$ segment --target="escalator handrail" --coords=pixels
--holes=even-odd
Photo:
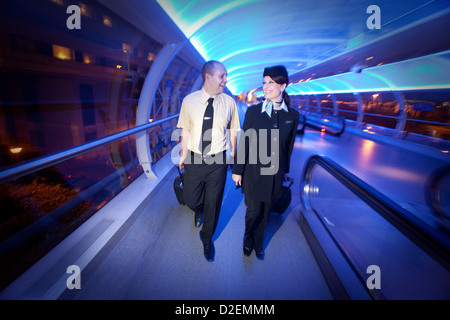
[[[303,208],[310,209],[304,189],[309,183],[312,171],[315,165],[319,165],[323,168],[373,209],[403,234],[448,270],[450,270],[450,252],[448,244],[444,242],[433,234],[433,230],[419,220],[416,220],[413,215],[393,201],[382,194],[332,160],[324,156],[318,155],[313,155],[307,162],[304,169],[300,190],[300,196]]]
[[[434,215],[441,219],[450,220],[450,213],[446,212],[442,207],[440,202],[440,194],[441,190],[439,185],[444,178],[450,177],[450,164],[439,169],[433,173],[427,184],[426,192],[426,196],[428,203],[433,210]]]
[[[177,118],[180,114],[177,114],[161,119],[123,131],[77,146],[53,154],[47,155],[34,159],[9,167],[0,171],[0,184],[26,175],[51,166],[58,163],[72,158],[89,151],[129,136],[149,129],[167,121]]]
[[[340,129],[337,131],[333,131],[326,128],[325,129],[326,132],[333,135],[338,136],[339,136],[345,131],[346,123],[345,118],[340,116],[326,114],[315,112],[307,112],[303,111],[301,114],[305,116],[306,125],[307,124],[314,128],[318,127],[312,123],[308,123],[308,118],[312,119],[313,121],[316,117],[317,118],[323,119],[324,117],[331,118],[335,120],[334,123],[337,123],[341,125]]]

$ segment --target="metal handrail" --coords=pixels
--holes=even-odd
[[[440,186],[441,182],[445,179],[450,179],[450,165],[447,165],[434,172],[427,183],[428,188],[426,190],[426,198],[428,203],[433,210],[434,215],[441,219],[446,220],[446,225],[450,220],[450,212],[446,212],[446,211],[441,205],[442,197],[448,197],[448,193],[444,190],[443,194]],[[450,225],[442,226],[448,228]],[[448,229],[447,232],[450,232]]]
[[[303,209],[312,209],[308,202],[308,195],[306,190],[310,190],[309,185],[313,168],[318,165],[323,168],[373,209],[381,216],[412,241],[416,245],[422,249],[444,267],[450,271],[450,251],[449,244],[441,240],[434,234],[433,229],[417,220],[415,220],[413,215],[393,201],[385,196],[351,173],[330,159],[324,156],[314,155],[307,162],[304,169],[300,190],[300,196]],[[345,251],[331,234],[322,219],[318,217],[343,254],[354,270],[356,269]],[[311,210],[317,214],[315,210]]]
[[[431,124],[438,125],[446,126],[450,126],[450,123],[447,123],[432,121],[420,119],[415,119],[399,116],[391,116],[380,114],[371,113],[365,112],[361,112],[352,110],[340,109],[336,110],[333,108],[324,107],[320,107],[321,110],[325,109],[326,110],[349,113],[357,114],[358,115],[360,114],[364,116],[365,115],[375,116],[377,117],[393,119],[398,120],[412,121],[415,122]],[[309,112],[313,112],[318,113],[317,111],[306,111]],[[319,108],[316,106],[308,106],[310,107]]]
[[[332,135],[337,136],[339,137],[345,130],[346,125],[345,118],[340,116],[331,115],[319,113],[318,112],[304,111],[302,109],[301,114],[305,116],[305,120],[306,122],[305,124],[315,129],[320,130],[324,129],[325,132]],[[323,117],[330,118],[336,121],[333,122],[341,125],[339,130],[335,131],[330,130],[326,127],[324,128],[308,121],[308,118],[313,120],[313,121],[317,118],[319,122],[320,121],[323,121]],[[326,126],[325,122],[322,125]],[[305,113],[309,115],[306,116]],[[314,114],[318,115],[316,117]],[[309,114],[313,113],[313,115]]]
[[[58,152],[50,155],[46,155],[29,161],[8,167],[0,171],[0,184],[26,175],[48,167],[58,163],[69,159],[99,147],[151,128],[167,121],[177,118],[180,114],[176,114],[163,119],[157,120],[150,123],[134,127],[134,128],[113,134],[106,137]]]
[[[2,242],[0,244],[0,259],[22,245],[34,236],[46,228],[48,228],[56,221],[57,221],[63,217],[69,212],[104,188],[117,179],[117,176],[125,172],[130,169],[133,163],[129,163],[124,167],[118,169],[90,187],[63,204],[51,212],[42,217],[38,220],[27,226]]]

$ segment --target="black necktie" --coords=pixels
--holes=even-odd
[[[208,104],[204,114],[203,121],[202,129],[201,150],[204,156],[205,155],[209,152],[211,148],[212,132],[213,117],[214,113],[213,104],[214,98],[209,98],[208,100]]]

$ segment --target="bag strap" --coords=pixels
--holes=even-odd
[[[290,183],[287,189],[284,189],[286,190],[282,193],[282,197],[284,197],[293,184],[294,183],[294,179],[289,177],[287,177],[286,180],[290,182]]]
[[[182,173],[178,165],[176,165],[177,169],[179,173],[180,178],[182,183],[184,184],[184,178]]]
[[[294,181],[294,179],[290,177],[289,178],[288,176],[286,180],[290,182],[289,186],[287,187],[289,188],[293,185]]]

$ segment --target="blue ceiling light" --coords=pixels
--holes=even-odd
[[[234,95],[260,89],[262,84],[262,74],[265,67],[276,65],[285,65],[290,76],[329,60],[342,54],[362,47],[395,31],[441,11],[450,5],[438,1],[422,0],[380,0],[376,3],[381,9],[381,30],[369,30],[366,23],[369,16],[366,11],[369,6],[373,4],[373,0],[286,0],[282,1],[266,0],[237,0],[233,1],[213,0],[156,0],[159,4],[182,31],[205,60],[218,60],[224,63],[228,71],[228,88]],[[323,82],[319,87],[310,90],[322,92],[326,88],[333,88]],[[383,81],[375,75],[371,82]],[[353,58],[350,63],[361,62]],[[388,75],[377,75],[388,79]]]
[[[156,0],[160,5],[178,26],[186,36],[188,39],[199,29],[211,21],[229,11],[252,2],[256,2],[259,0],[212,1],[214,0],[207,1],[197,0]]]
[[[361,73],[350,72],[293,84],[289,85],[286,90],[291,94],[330,94],[360,92],[408,91],[415,90],[444,89],[450,89],[450,79],[448,75],[450,68],[450,51],[445,51],[440,53],[375,67],[364,69]]]

